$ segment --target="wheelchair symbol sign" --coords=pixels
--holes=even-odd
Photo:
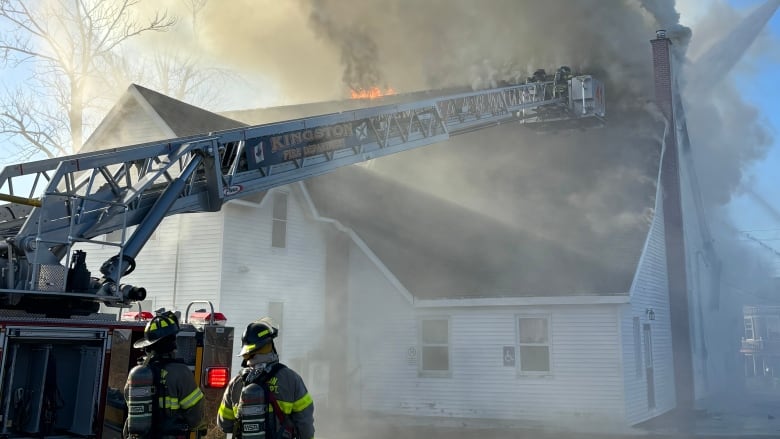
[[[503,346],[503,365],[506,367],[515,367],[515,346]]]

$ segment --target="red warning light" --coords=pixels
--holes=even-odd
[[[226,367],[212,367],[206,369],[206,378],[205,387],[210,388],[222,388],[226,387],[229,381],[229,369]]]

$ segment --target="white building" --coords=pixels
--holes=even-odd
[[[142,252],[131,280],[149,289],[150,306],[183,309],[193,300],[210,300],[236,328],[235,352],[242,327],[259,316],[270,315],[280,323],[282,360],[302,372],[318,402],[389,415],[500,419],[560,424],[588,422],[624,428],[672,410],[676,404],[663,211],[658,180],[661,148],[652,132],[639,139],[633,129],[578,134],[577,142],[559,138],[521,147],[499,139],[534,134],[509,125],[471,134],[458,140],[382,159],[368,168],[355,166],[227,204],[220,212],[168,217]],[[364,104],[356,101],[233,113],[226,118],[133,85],[86,144],[91,149],[150,141],[333,111]],[[485,176],[474,181],[504,183],[513,190],[488,192],[461,205],[423,191],[437,172],[415,175],[409,170],[461,153],[479,174],[482,159],[494,157],[513,171],[510,177]],[[710,366],[724,359],[698,353],[696,376],[706,392],[728,368]],[[495,217],[513,196],[516,182],[518,214],[534,228]],[[522,155],[549,149],[549,170],[525,169]],[[622,135],[620,148],[635,148],[650,156],[623,157],[607,147]],[[94,273],[113,248],[91,250],[87,261]],[[690,297],[701,297],[708,288],[699,277],[689,290]],[[692,333],[699,336],[707,324],[694,318]],[[536,195],[558,201],[540,210]],[[685,243],[692,255],[701,244],[692,238]],[[446,182],[461,188],[454,172]],[[471,157],[476,145],[483,151]],[[526,173],[544,183],[523,177]]]

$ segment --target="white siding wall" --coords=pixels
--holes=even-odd
[[[395,398],[381,398],[381,392],[391,390],[402,382],[416,378],[416,361],[410,370],[406,361],[408,347],[416,345],[416,323],[410,300],[394,287],[371,260],[365,257],[363,251],[353,244],[349,251],[348,306],[348,345],[349,359],[346,366],[348,373],[348,391],[347,400],[352,410],[373,409],[389,411],[398,410],[401,403],[396,392]],[[400,362],[404,365],[400,370],[394,367]]]
[[[655,212],[644,249],[631,290],[631,303],[621,309],[621,330],[625,385],[626,413],[629,424],[635,424],[651,418],[675,408],[675,395],[670,313],[669,306],[662,201],[660,194],[657,194]],[[648,396],[647,377],[645,372],[643,348],[644,336],[641,326],[646,323],[651,324],[656,407],[652,409],[648,407]],[[633,323],[633,317],[640,317],[640,358],[634,357],[635,345]],[[655,321],[649,321],[647,313],[648,308],[655,312]],[[642,372],[639,377],[636,372],[636,361],[641,363]]]
[[[222,215],[218,213],[201,213],[166,217],[156,231],[152,240],[148,241],[136,259],[137,267],[135,271],[122,279],[122,282],[147,288],[147,297],[155,308],[162,307],[180,309],[183,313],[190,300],[216,300],[220,269],[219,265],[221,246]],[[82,245],[81,248],[87,251],[87,263],[93,277],[100,277],[99,266],[108,258],[118,253],[118,248],[113,246],[93,245]]]
[[[220,309],[227,316],[229,325],[235,327],[234,353],[240,350],[240,336],[246,324],[269,313],[269,302],[283,302],[283,315],[280,331],[282,361],[294,366],[319,346],[324,325],[325,264],[326,244],[322,227],[328,227],[314,221],[307,216],[297,191],[289,185],[276,190],[288,192],[287,248],[271,248],[273,192],[269,192],[258,208],[228,203],[224,208],[225,218],[224,246],[222,258],[223,272],[221,287]],[[240,361],[236,358],[233,365],[234,372],[238,369]]]
[[[135,96],[125,96],[128,100],[121,113],[109,115],[114,119],[105,121],[106,125],[100,127],[88,140],[87,144],[83,147],[82,152],[98,150],[106,148],[131,145],[176,137],[170,129],[164,129],[157,116],[146,112],[138,102]]]
[[[205,213],[179,215],[181,222],[177,230],[179,246],[177,274],[175,278],[175,287],[173,291],[174,306],[183,312],[189,303],[196,300],[208,300],[214,302],[215,308],[218,304],[220,279],[222,275],[221,270],[222,248],[221,244],[225,217],[221,212]]]
[[[354,371],[351,388],[358,389],[350,398],[356,408],[388,414],[522,420],[556,423],[606,422],[618,426],[624,426],[623,376],[620,363],[619,320],[616,306],[476,307],[433,309],[416,309],[384,279],[376,269],[364,259],[353,257],[350,268],[350,345],[355,353],[348,370]],[[546,376],[521,375],[516,367],[504,367],[502,354],[504,346],[517,346],[517,319],[519,315],[542,315],[550,318],[552,372]],[[425,316],[446,317],[450,322],[450,376],[445,378],[421,377],[418,371],[421,349],[419,343],[419,321]],[[417,358],[409,356],[410,349],[417,351]]]

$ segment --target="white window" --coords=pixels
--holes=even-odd
[[[551,371],[549,327],[549,317],[518,317],[519,365],[521,373],[546,373]]]
[[[447,376],[450,370],[449,347],[449,320],[446,318],[431,318],[421,320],[421,360],[420,368],[423,375],[434,376]]]
[[[284,192],[274,192],[273,205],[272,243],[272,247],[279,248],[286,248],[286,239],[288,210],[288,194]]]

